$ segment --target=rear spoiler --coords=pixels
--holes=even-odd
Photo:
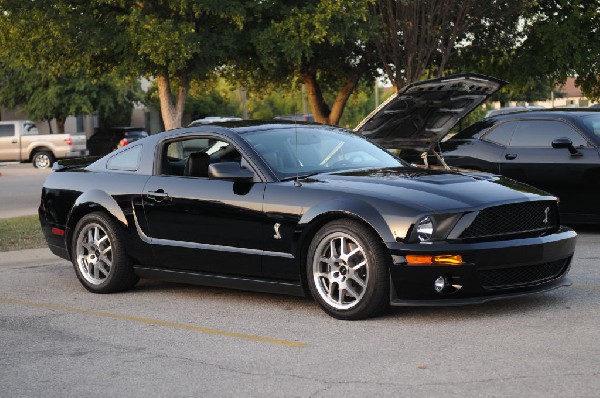
[[[101,158],[100,156],[85,156],[87,157],[68,158],[59,160],[55,162],[52,166],[52,170],[57,172],[62,171],[66,171],[71,169],[82,168],[87,166],[93,163],[97,160]]]

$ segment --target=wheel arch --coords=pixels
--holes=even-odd
[[[312,240],[316,234],[323,226],[332,221],[344,219],[354,220],[364,225],[372,231],[380,240],[382,244],[387,241],[394,241],[395,239],[388,224],[380,213],[370,204],[363,201],[353,200],[336,199],[318,204],[305,212],[298,223],[299,231],[295,250],[296,258],[300,259],[300,268],[302,272],[303,283],[306,277],[303,264],[305,264],[308,249]]]
[[[31,162],[36,153],[41,152],[48,152],[54,156],[55,158],[55,155],[52,149],[46,146],[37,146],[33,148],[32,148],[29,154],[28,159]]]
[[[128,228],[128,222],[123,211],[114,198],[104,191],[95,189],[84,193],[77,198],[68,216],[66,227],[67,231],[66,242],[67,250],[70,257],[71,249],[71,244],[74,231],[77,224],[84,216],[93,212],[102,212],[115,221],[124,228]]]

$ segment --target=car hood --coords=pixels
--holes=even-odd
[[[322,174],[316,175],[302,181],[303,186],[319,189],[325,189],[376,198],[400,203],[424,210],[437,211],[451,211],[465,209],[478,209],[488,207],[492,204],[496,204],[537,199],[541,197],[552,197],[548,193],[504,177],[486,173],[469,173],[408,167],[406,168],[396,168],[357,170]]]
[[[496,78],[475,74],[461,74],[441,78],[416,82],[408,85],[393,95],[360,123],[353,131],[363,135],[387,149],[410,149],[421,152],[426,152],[433,148],[459,121],[494,93],[507,83]]]

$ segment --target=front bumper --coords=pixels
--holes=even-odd
[[[543,292],[571,284],[569,280],[565,277],[569,270],[576,243],[576,233],[568,228],[562,227],[557,233],[541,237],[474,243],[455,243],[409,244],[392,242],[387,244],[394,262],[390,269],[391,291],[390,304],[400,306],[437,306],[471,304]],[[431,255],[446,254],[456,254],[462,256],[464,264],[459,266],[425,265],[411,265],[406,263],[404,257],[411,254]],[[449,287],[438,293],[434,287],[434,281],[441,276],[449,282]]]

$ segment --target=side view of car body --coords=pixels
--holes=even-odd
[[[600,224],[600,207],[597,202],[600,192],[600,112],[585,110],[547,110],[515,113],[483,119],[441,144],[441,151],[444,159],[448,165],[500,174],[547,191],[559,197],[561,214],[565,222]]]
[[[86,144],[86,138],[84,133],[64,134],[40,134],[34,122],[26,120],[16,120],[12,121],[0,121],[0,161],[7,161],[32,162],[33,166],[37,168],[44,168],[51,167],[53,163],[56,159],[79,157],[87,155]]]
[[[280,121],[236,121],[213,125],[202,124],[149,136],[90,164],[58,166],[44,184],[39,212],[43,232],[52,252],[71,261],[82,285],[93,293],[107,293],[132,288],[140,277],[252,290],[312,296],[326,313],[340,319],[360,319],[381,314],[388,306],[470,304],[548,291],[570,283],[567,276],[575,246],[576,232],[561,226],[556,197],[503,177],[414,168],[358,134],[337,127]],[[410,115],[435,114],[434,118],[423,126],[426,135],[437,133],[440,123],[450,129],[458,113],[465,114],[501,86],[498,81],[477,76],[462,75],[437,80],[411,85],[395,97],[402,105],[410,95],[417,110]],[[372,118],[362,126],[375,137],[389,134],[379,128],[394,119]],[[400,106],[399,112],[407,126],[413,126]],[[386,106],[398,107],[392,100]]]

